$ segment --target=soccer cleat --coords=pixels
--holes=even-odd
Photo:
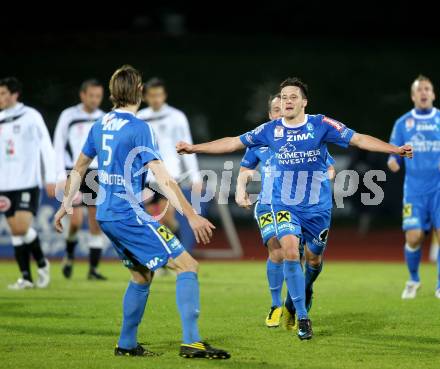
[[[30,289],[34,288],[34,284],[31,282],[27,280],[20,278],[13,284],[8,285],[8,289],[11,290],[19,290]]]
[[[440,288],[438,288],[435,292],[435,297],[439,299],[440,299]]]
[[[284,306],[283,305],[282,318],[282,324],[283,328],[289,331],[293,331],[297,329],[297,321],[295,312],[292,312]]]
[[[47,265],[41,268],[38,268],[37,272],[38,274],[38,279],[36,283],[36,287],[41,288],[45,288],[49,285],[50,281],[50,265],[49,261],[45,258],[46,264]]]
[[[280,321],[283,311],[282,307],[272,306],[268,315],[265,320],[266,326],[270,328],[274,327],[278,327],[280,325]]]
[[[421,287],[421,283],[420,282],[412,281],[407,281],[404,289],[401,296],[402,299],[413,299],[415,298],[417,294],[417,290]]]
[[[208,343],[199,341],[201,342],[195,342],[191,344],[181,344],[179,356],[186,358],[197,358],[218,359],[228,359],[232,356],[229,353],[223,350],[212,347]]]
[[[72,275],[73,271],[73,261],[66,258],[63,262],[62,271],[63,274],[66,279],[70,279]]]
[[[309,312],[311,310],[313,299],[313,288],[308,289],[310,290],[306,290],[305,299],[305,304],[307,312]]]
[[[104,276],[95,270],[90,270],[88,274],[88,280],[99,280],[103,281],[107,280],[107,277]]]
[[[117,346],[115,348],[114,352],[115,356],[159,356],[159,354],[149,351],[139,344],[134,348],[132,349],[124,349]]]
[[[298,324],[298,338],[301,340],[309,340],[312,338],[313,334],[312,328],[311,321],[310,319],[299,319]]]

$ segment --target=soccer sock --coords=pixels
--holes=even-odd
[[[437,259],[438,273],[438,280],[437,289],[440,289],[440,251],[437,255]]]
[[[310,265],[306,262],[305,267],[305,290],[309,292],[312,288],[314,282],[317,278],[321,272],[322,270],[323,263],[321,262],[319,266],[315,267]]]
[[[71,261],[74,259],[74,251],[78,242],[77,236],[76,234],[72,236],[69,236],[66,240],[66,251],[68,260]]]
[[[14,247],[14,254],[21,273],[22,274],[22,278],[31,282],[32,282],[30,267],[30,252],[28,247],[24,244],[22,236],[12,236],[12,243]]]
[[[47,266],[46,260],[43,253],[38,235],[35,229],[31,227],[23,238],[24,243],[28,246],[29,250],[37,264],[38,268],[43,268]]]
[[[176,284],[176,300],[182,323],[183,335],[183,343],[189,344],[200,341],[201,339],[199,335],[197,323],[200,311],[199,290],[199,286],[196,272],[184,272],[177,275]]]
[[[289,312],[294,313],[295,311],[295,310],[291,296],[289,292],[290,291],[287,291],[287,295],[285,300],[285,304],[284,304],[286,308]]]
[[[412,281],[419,282],[420,280],[418,271],[419,269],[419,265],[421,260],[422,252],[420,245],[415,249],[411,248],[410,248],[408,244],[405,244],[404,255],[405,253],[405,258],[410,275],[410,280]]]
[[[102,235],[98,234],[100,235],[90,235],[89,238],[89,257],[90,271],[96,271],[97,268],[101,257],[103,245],[103,239]]]
[[[300,261],[288,260],[284,260],[284,277],[295,308],[297,313],[298,319],[307,319],[308,315],[305,306],[305,279],[304,274],[302,270]]]
[[[138,327],[142,319],[149,293],[150,288],[150,284],[140,284],[130,281],[126,290],[123,301],[123,320],[121,332],[118,344],[119,348],[132,349],[137,346],[137,333]]]
[[[266,266],[267,268],[267,278],[272,299],[272,306],[278,306],[276,307],[282,306],[281,294],[284,277],[283,272],[283,264],[274,262],[268,258]]]

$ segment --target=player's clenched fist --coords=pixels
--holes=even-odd
[[[193,152],[193,145],[190,144],[182,141],[179,141],[176,145],[176,150],[179,154],[183,155],[184,154],[192,154]]]
[[[404,145],[400,147],[399,148],[399,153],[398,153],[401,157],[412,158],[413,156],[413,149],[411,145]]]
[[[198,244],[201,240],[205,244],[209,243],[211,239],[213,234],[212,230],[216,227],[206,219],[196,214],[188,218],[189,224],[193,231]]]

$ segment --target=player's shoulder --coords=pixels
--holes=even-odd
[[[177,122],[182,124],[187,122],[187,118],[185,113],[181,110],[179,110],[179,109],[169,105],[167,105],[166,109],[168,113],[168,114],[172,115],[174,119],[173,120]]]
[[[144,120],[152,114],[152,109],[150,107],[146,107],[142,109],[141,109],[138,111],[136,116],[140,119],[144,119]]]
[[[19,110],[18,111],[19,114],[26,114],[33,117],[37,117],[42,119],[42,115],[36,108],[26,105],[23,104]]]
[[[404,125],[409,126],[414,125],[414,120],[413,111],[411,110],[402,115],[396,119],[395,123],[395,127],[403,127]]]
[[[310,124],[316,127],[325,127],[329,128],[331,127],[339,131],[341,131],[345,129],[345,125],[341,122],[324,114],[309,114],[307,124]]]

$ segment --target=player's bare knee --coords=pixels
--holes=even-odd
[[[420,231],[409,231],[405,233],[406,242],[407,246],[412,249],[416,249],[420,246],[423,241],[423,233]]]
[[[283,250],[280,248],[276,249],[269,249],[269,259],[273,262],[277,263],[281,263],[283,261],[284,257]]]

